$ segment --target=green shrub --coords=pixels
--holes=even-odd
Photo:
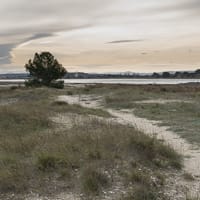
[[[28,170],[24,164],[15,163],[5,169],[6,168],[2,169],[0,168],[0,193],[3,192],[21,192],[27,190],[29,182],[28,182],[30,175]]]
[[[57,106],[64,106],[69,104],[65,101],[54,101],[52,104],[52,105]]]
[[[39,169],[43,171],[54,170],[57,168],[61,167],[62,166],[66,166],[67,168],[67,162],[63,159],[59,157],[54,156],[54,155],[43,154],[38,157],[37,165]]]
[[[46,155],[42,155],[38,157],[38,168],[43,171],[51,169],[55,169],[56,167],[57,158],[53,157],[55,156]]]
[[[73,95],[73,92],[71,91],[67,91],[67,95]]]
[[[30,59],[26,65],[25,64],[26,72],[27,70],[30,74],[31,79],[27,81],[26,85],[29,85],[34,86],[34,83],[36,87],[38,84],[38,83],[43,85],[45,86],[52,87],[56,88],[61,89],[64,87],[64,81],[55,81],[62,78],[63,78],[67,72],[65,68],[58,62],[50,52],[43,52],[39,54],[37,53],[36,52],[33,60]]]
[[[64,81],[60,80],[61,81],[54,81],[52,82],[48,85],[47,86],[58,89],[63,89],[64,87]]]
[[[150,184],[151,182],[150,176],[143,170],[141,169],[134,169],[134,168],[130,170],[129,177],[128,176],[129,181],[131,181],[133,183],[140,183],[146,185]]]
[[[134,190],[124,197],[123,197],[119,200],[157,200],[162,198],[159,198],[159,195],[157,190],[156,192],[153,188],[143,185],[139,185],[141,186],[136,187]]]
[[[29,79],[28,81],[24,81],[26,82],[24,83],[26,87],[41,87],[42,85],[42,83],[36,79]]]
[[[81,182],[82,188],[85,193],[94,193],[98,194],[102,189],[103,188],[108,186],[109,181],[107,175],[100,170],[95,168],[94,166],[91,166],[83,170],[81,178]]]
[[[186,173],[183,174],[184,179],[188,181],[194,181],[195,180],[192,174],[186,172]]]

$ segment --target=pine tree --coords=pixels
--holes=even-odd
[[[29,63],[25,65],[26,70],[30,73],[30,78],[26,83],[27,86],[41,86],[43,85],[51,87],[64,87],[64,82],[62,81],[55,81],[64,77],[67,72],[65,68],[57,61],[51,53],[47,52],[43,52],[39,54],[37,53],[36,52],[33,61],[31,59],[27,62]]]

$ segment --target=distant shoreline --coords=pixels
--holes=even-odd
[[[147,78],[133,78],[129,79],[125,78],[121,79],[117,78],[113,79],[109,78],[103,79],[102,78],[98,79],[93,79],[89,78],[91,79],[63,79],[65,82],[65,84],[114,84],[133,85],[146,85],[150,84],[163,85],[172,85],[183,84],[196,83],[194,84],[200,83],[200,79],[177,79],[173,78],[169,79],[165,78],[166,79],[157,78],[153,79]],[[26,79],[0,79],[0,86],[5,86],[10,85],[8,86],[16,85],[20,85],[24,83]]]

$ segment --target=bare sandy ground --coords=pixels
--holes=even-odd
[[[115,122],[136,127],[139,130],[149,135],[154,136],[168,144],[178,152],[182,154],[184,158],[184,171],[181,173],[172,174],[167,181],[166,186],[166,192],[171,200],[186,200],[186,194],[188,198],[189,197],[200,197],[200,148],[189,143],[178,135],[172,131],[168,131],[168,127],[162,127],[158,126],[158,122],[135,116],[133,110],[119,110],[109,109],[107,110],[114,118],[109,119],[111,122]],[[64,101],[70,104],[78,104],[84,107],[93,108],[102,108],[102,97],[93,95],[77,95],[73,96],[67,95],[63,95],[57,97],[56,101]],[[64,125],[60,128],[69,128],[75,123],[85,123],[84,118],[74,114],[61,115],[55,116],[52,120],[56,123]],[[53,197],[40,197],[35,194],[31,194],[24,199],[29,200],[80,200],[80,197],[70,193],[62,193],[58,195]],[[136,102],[139,103],[160,103],[162,104],[172,102],[181,102],[183,101],[171,100],[153,100],[149,101]],[[187,181],[182,177],[184,172],[186,172],[193,175],[195,179],[194,181]],[[13,103],[18,100],[12,99],[11,100],[5,101],[0,102],[0,105],[7,105]],[[105,199],[113,199],[113,194],[104,198]]]
[[[159,104],[174,103],[192,103],[192,101],[179,100],[173,99],[157,99],[153,100],[149,100],[135,101],[134,103],[142,104],[140,103],[145,104],[156,104],[154,103]]]
[[[173,148],[178,152],[182,154],[184,158],[184,169],[185,173],[188,173],[194,176],[195,180],[193,181],[185,181],[181,174],[175,175],[169,181],[168,189],[170,190],[172,199],[176,199],[185,200],[187,195],[189,197],[199,197],[200,193],[200,148],[193,145],[189,143],[178,135],[172,131],[168,131],[168,127],[162,127],[158,126],[158,122],[138,117],[135,115],[133,110],[121,110],[107,109],[115,118],[111,119],[117,122],[123,124],[127,124],[135,127],[139,130],[147,134],[152,136],[156,136],[158,139],[162,140]],[[100,108],[101,104],[102,98],[98,96],[87,95],[79,96],[68,96],[63,95],[58,97],[57,101],[64,101],[70,104],[79,104],[82,106],[92,108]],[[163,100],[161,103],[169,102]]]
[[[11,99],[1,100],[0,101],[0,105],[2,106],[11,104],[16,102],[19,100],[16,98],[9,98]]]
[[[69,194],[63,193],[60,194],[55,197],[55,196],[51,198],[52,197],[41,197],[37,195],[33,194],[32,194],[28,196],[27,196],[25,200],[80,200],[80,197],[76,196],[73,194],[67,193]]]

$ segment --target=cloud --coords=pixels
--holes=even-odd
[[[176,10],[189,11],[196,12],[197,10],[200,11],[200,1],[198,0],[190,0],[188,1],[183,1],[183,2],[173,6],[174,7],[170,7],[173,9],[174,8]]]
[[[187,48],[198,43],[198,36],[200,32],[199,23],[200,0],[140,0],[64,0],[29,1],[25,0],[7,0],[1,2],[0,11],[0,22],[1,26],[0,33],[0,64],[7,64],[12,62],[13,66],[19,66],[23,64],[26,59],[36,51],[46,50],[51,51],[56,55],[71,53],[76,55],[83,54],[88,51],[93,52],[98,50],[100,59],[95,59],[95,56],[89,56],[96,68],[106,59],[103,52],[109,50],[111,55],[115,54],[115,50],[120,50],[130,55],[131,59],[136,53],[153,51],[155,49],[161,50],[184,46]],[[122,64],[129,62],[126,55],[121,59],[121,52],[114,58],[110,59],[110,63],[117,61]],[[83,59],[78,58],[75,59],[81,65],[86,66],[87,62]],[[147,56],[141,56],[135,60],[139,63]],[[138,45],[129,45],[132,43],[138,43]],[[62,64],[69,64],[67,60]],[[105,45],[105,40],[107,44],[114,44],[112,45]],[[123,44],[120,49],[118,45]],[[12,59],[14,54],[16,59]]]
[[[16,45],[16,47],[20,47],[25,46],[25,45],[30,43],[32,41],[43,38],[49,37],[53,37],[55,35],[52,33],[37,33],[39,34],[35,34],[25,39]]]
[[[27,31],[35,33],[39,32],[54,32],[61,31],[66,29],[69,30],[70,28],[79,27],[87,24],[91,24],[95,19],[96,16],[101,14],[104,10],[103,8],[108,6],[114,1],[112,0],[108,1],[104,0],[98,1],[100,0],[56,0],[38,1],[16,0],[13,2],[12,0],[8,0],[5,2],[1,3],[0,12],[0,16],[5,16],[2,21],[1,26],[5,27],[0,31],[1,32],[9,32],[13,31],[14,33],[17,32]]]
[[[83,29],[93,26],[94,17],[99,11],[99,9],[110,4],[105,0],[95,0],[91,1],[85,0],[56,0],[38,1],[16,0],[13,2],[12,0],[8,0],[1,3],[0,12],[0,23],[1,25],[0,36],[4,39],[0,40],[0,64],[7,64],[11,62],[11,53],[13,49],[31,41],[43,38],[55,36],[57,32],[68,31]],[[4,41],[9,41],[10,44],[4,44]],[[112,2],[113,0],[109,1]]]
[[[141,55],[147,55],[149,53],[145,52],[142,52]]]
[[[108,44],[112,44],[123,43],[128,43],[141,42],[145,40],[140,39],[136,39],[138,40],[117,40],[109,42],[108,43]]]
[[[160,6],[154,8],[153,10],[156,11],[156,10],[161,13],[163,12],[166,13],[170,13],[172,12],[177,13],[181,13],[186,16],[191,15],[195,15],[199,16],[200,8],[200,1],[198,0],[176,0],[176,1],[164,4]]]
[[[0,64],[8,64],[10,63],[10,59],[11,57],[10,53],[15,46],[15,44],[0,44]]]
[[[14,46],[14,44],[0,44],[0,57],[3,58],[1,57],[6,57],[7,56],[7,52],[9,52]]]
[[[42,38],[54,36],[54,34],[52,33],[38,33],[24,40],[24,42],[31,41],[29,40],[34,40]]]
[[[19,43],[4,44],[0,44],[0,64],[4,65],[6,64],[10,64],[11,62],[12,55],[11,54],[12,50],[18,46],[29,41],[30,41],[46,37],[50,37],[54,35],[50,33],[39,33],[37,34],[36,34],[24,39],[24,40]]]

